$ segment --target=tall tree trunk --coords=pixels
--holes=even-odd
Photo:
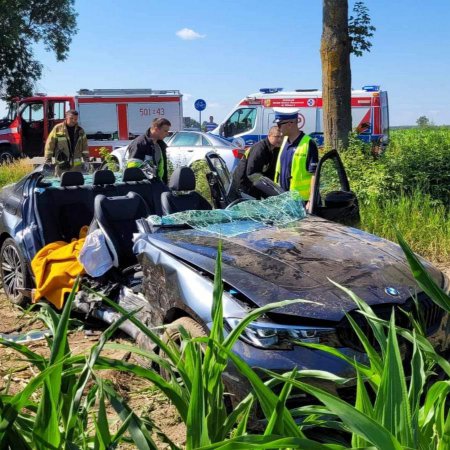
[[[322,83],[323,97],[323,115],[325,146],[329,148],[338,148],[342,145],[345,149],[348,145],[348,134],[352,129],[351,108],[351,79],[350,56],[350,41],[348,31],[348,0],[323,0],[323,29],[321,41]]]

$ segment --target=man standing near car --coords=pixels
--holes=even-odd
[[[256,198],[261,198],[261,192],[253,186],[252,179],[255,175],[262,175],[274,180],[275,173],[275,169],[279,152],[283,137],[282,133],[276,125],[270,128],[267,138],[259,142],[247,150],[244,156],[240,161],[233,174],[233,182],[234,186],[242,191]]]
[[[78,112],[72,108],[65,113],[65,121],[54,126],[47,138],[44,153],[46,165],[55,164],[55,172],[58,177],[64,172],[69,171],[83,171],[83,163],[88,163],[89,159],[89,152],[87,138],[83,129],[78,124]]]
[[[138,137],[131,142],[128,148],[128,153],[127,168],[134,167],[140,168],[145,162],[150,164],[154,169],[157,177],[167,184],[167,160],[166,151],[167,145],[163,140],[169,133],[171,125],[170,121],[164,118],[155,118],[150,127],[145,134]]]
[[[205,132],[209,132],[212,131],[218,126],[217,123],[214,122],[214,118],[213,116],[209,116],[209,122],[206,122],[205,127]]]
[[[286,109],[282,111],[275,111],[275,122],[284,137],[278,157],[275,172],[275,176],[274,181],[280,185],[285,191],[298,191],[305,203],[309,202],[313,184],[314,184],[314,176],[318,162],[318,149],[314,140],[303,132],[298,129],[298,111],[288,110]]]

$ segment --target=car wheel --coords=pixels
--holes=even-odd
[[[12,152],[8,149],[6,149],[2,148],[1,150],[0,148],[0,165],[13,163],[14,158]]]
[[[183,317],[176,320],[167,327],[161,339],[166,343],[172,342],[175,345],[179,346],[181,343],[181,334],[179,330],[181,326],[194,338],[203,337],[207,337],[207,332],[204,327],[190,317]],[[224,403],[228,413],[230,414],[233,408],[232,397],[228,394],[224,394]],[[170,381],[171,376],[170,372],[160,367],[160,374],[166,381]],[[232,390],[229,385],[225,384],[225,388],[229,391]],[[159,355],[164,358],[165,354],[162,350]]]
[[[0,252],[0,269],[3,288],[8,299],[10,301],[15,304],[20,305],[27,303],[27,298],[18,290],[21,288],[25,288],[29,287],[28,280],[28,271],[26,263],[21,251],[15,242],[12,238],[7,238],[2,245]]]
[[[169,325],[168,325],[163,334],[162,339],[166,344],[171,343],[178,346],[181,344],[181,334],[178,328],[183,327],[193,338],[202,337],[206,337],[207,333],[203,326],[202,326],[190,317],[183,317],[176,320]],[[163,368],[161,368],[160,373],[168,382],[171,376],[169,372]],[[166,356],[165,352],[161,351],[160,356],[164,358]]]

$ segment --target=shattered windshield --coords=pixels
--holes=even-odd
[[[224,210],[211,210],[203,211],[197,210],[180,212],[161,217],[155,215],[149,216],[146,220],[152,226],[172,226],[187,225],[198,230],[231,237],[270,226],[281,226],[305,218],[306,214],[301,197],[297,192],[287,192],[262,200],[251,200],[242,202]]]

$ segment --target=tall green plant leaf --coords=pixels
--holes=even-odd
[[[450,296],[445,293],[435,282],[427,272],[418,258],[412,251],[399,232],[397,232],[397,239],[407,258],[413,274],[419,285],[428,296],[438,305],[446,311],[450,313]]]
[[[79,376],[74,390],[75,394],[70,400],[70,406],[69,415],[66,428],[66,440],[70,442],[73,438],[75,430],[82,397],[93,370],[93,368],[103,348],[107,341],[118,328],[128,319],[136,314],[136,311],[131,311],[121,317],[107,328],[102,334],[97,344],[92,347],[90,353],[89,357],[80,375]]]
[[[297,380],[289,380],[294,386],[317,398],[334,414],[339,417],[350,430],[363,438],[378,448],[385,450],[404,450],[404,448],[392,433],[378,422],[338,397],[315,386],[304,383]]]
[[[356,368],[357,374],[357,386],[356,393],[355,408],[359,411],[365,414],[369,417],[373,417],[373,406],[367,391],[364,381],[364,379],[358,368]],[[369,446],[369,444],[364,438],[357,434],[352,434],[352,447],[356,448]]]
[[[62,440],[59,425],[59,412],[62,408],[61,388],[62,384],[62,366],[58,365],[58,369],[52,372],[49,377],[45,380],[42,396],[36,416],[35,424],[33,432],[35,436],[37,448],[45,450],[52,447],[57,448],[61,445]],[[52,343],[49,365],[59,364],[65,358],[68,353],[68,345],[67,336],[71,307],[78,289],[79,279],[77,278],[69,295],[58,323]]]
[[[103,385],[103,389],[110,403],[123,422],[128,422],[128,431],[130,434],[134,443],[139,450],[158,450],[157,446],[153,440],[149,431],[141,419],[135,415],[129,407],[117,393],[108,384],[104,383]]]
[[[187,431],[186,448],[188,450],[193,450],[211,443],[208,434],[208,426],[206,418],[206,413],[205,396],[202,369],[202,351],[199,345],[196,346],[194,366],[194,375],[192,383],[192,388],[186,424]]]
[[[286,382],[283,386],[275,408],[269,420],[265,430],[264,435],[267,436],[275,434],[280,435],[284,435],[284,429],[283,412],[286,406],[286,401],[292,389],[292,383]],[[295,368],[290,374],[288,380],[295,379],[297,372]]]
[[[414,443],[416,447],[419,445],[419,416],[421,396],[426,384],[427,378],[425,371],[422,353],[419,349],[416,340],[414,340],[413,347],[413,351],[411,363],[411,375],[408,393],[408,397],[411,413],[411,425]]]
[[[108,419],[106,409],[104,392],[103,391],[103,383],[98,383],[99,387],[98,403],[99,405],[98,410],[98,414],[94,421],[95,425],[96,431],[94,446],[94,450],[107,450],[112,440],[111,435],[109,429]]]
[[[231,439],[204,447],[197,450],[229,450],[272,449],[287,449],[310,450],[346,450],[346,447],[340,445],[330,444],[321,444],[305,438],[291,437],[287,437],[275,435],[269,436],[250,435],[246,436],[242,436]],[[371,450],[375,450],[373,446]]]
[[[395,320],[394,311],[391,317],[387,345],[387,350],[384,364],[384,368],[374,408],[374,416],[379,423],[391,433],[406,447],[413,447],[414,445],[411,424],[411,417],[404,370],[396,333]]]
[[[355,294],[350,290],[332,280],[328,280],[333,284],[339,288],[347,294],[356,304],[361,311],[372,316],[376,317],[369,305],[361,299]],[[386,350],[386,336],[383,327],[383,325],[376,320],[368,321],[372,330],[377,341],[380,345],[382,353],[384,354]]]

